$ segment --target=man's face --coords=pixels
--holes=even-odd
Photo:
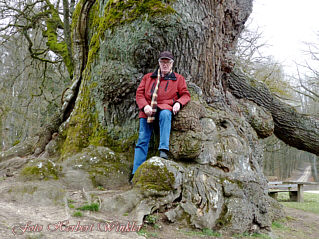
[[[172,68],[173,64],[173,61],[170,59],[162,58],[164,59],[160,59],[159,61],[160,69],[163,74],[166,74],[170,72]]]

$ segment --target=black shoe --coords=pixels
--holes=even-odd
[[[168,155],[167,154],[164,150],[160,150],[160,157],[166,159],[168,159]]]
[[[135,174],[131,174],[129,178],[129,183],[132,184],[134,182],[132,182],[134,175]]]

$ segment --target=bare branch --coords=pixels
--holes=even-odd
[[[310,98],[314,101],[319,101],[317,99],[310,95],[305,93],[305,92],[300,91],[294,88],[293,90],[297,93],[298,93],[305,96]]]

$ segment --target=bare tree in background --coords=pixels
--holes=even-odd
[[[70,33],[71,15],[74,10],[75,1],[74,0],[70,2],[66,0],[61,4],[60,0],[56,1],[44,0],[10,1],[0,0],[0,18],[1,22],[0,29],[0,35],[2,44],[12,37],[21,34],[27,41],[28,49],[31,57],[38,60],[49,63],[56,63],[63,62],[66,66],[71,78],[73,73],[73,60],[71,50],[71,40]],[[40,43],[35,41],[34,34],[40,34]]]
[[[1,55],[0,78],[0,100],[1,104],[0,125],[0,148],[4,149],[16,144],[35,132],[39,126],[46,124],[52,114],[60,108],[60,104],[61,94],[66,86],[70,83],[69,76],[63,62],[53,64],[35,59],[31,57],[27,45],[27,40],[17,33],[0,46]],[[40,34],[34,34],[33,42],[41,42]]]
[[[262,82],[266,84],[272,93],[281,99],[294,101],[290,96],[292,92],[289,89],[291,88],[288,81],[286,79],[284,71],[282,64],[276,61],[272,56],[268,56],[263,53],[263,49],[269,46],[263,39],[263,34],[259,28],[255,29],[250,29],[250,24],[251,20],[246,24],[246,27],[240,36],[238,42],[235,57],[236,66],[244,72],[257,80]]]
[[[319,77],[319,72],[315,70],[316,68],[312,67],[308,64],[305,65],[307,71],[312,73],[312,76],[303,77],[299,76],[292,80],[299,82],[299,86],[293,88],[289,82],[292,82],[285,73],[282,65],[274,60],[272,56],[265,56],[262,52],[265,47],[267,47],[267,43],[263,41],[262,32],[258,29],[251,30],[249,21],[247,27],[242,33],[239,39],[236,55],[236,61],[237,67],[241,68],[245,73],[250,75],[254,78],[266,84],[272,93],[279,99],[291,105],[299,107],[300,112],[308,114],[316,114],[318,107],[315,102],[318,102],[318,93]],[[298,168],[303,169],[310,163],[312,167],[313,176],[316,181],[317,179],[316,157],[309,153],[299,151],[287,145],[274,136],[264,139],[264,152],[265,156],[264,167],[264,171],[267,176],[273,176],[279,179],[284,179],[293,176],[293,172]],[[309,53],[312,58],[319,61],[319,48],[315,45],[309,45]]]
[[[32,1],[6,1],[0,0],[0,16],[1,20],[0,31],[1,70],[0,91],[1,108],[0,121],[0,149],[4,150],[9,147],[16,144],[35,132],[39,126],[45,125],[50,119],[52,114],[60,109],[60,105],[61,94],[70,81],[70,77],[72,77],[72,62],[70,33],[71,15],[74,10],[75,1],[64,1],[62,6],[61,1],[51,2],[46,0]]]
[[[304,52],[310,57],[311,60],[302,64],[297,64],[296,67],[298,74],[292,77],[298,84],[293,88],[299,99],[301,103],[300,107],[300,111],[305,114],[309,115],[313,115],[319,118],[319,72],[318,68],[319,62],[319,43],[306,43],[307,48],[309,49]],[[319,181],[318,174],[318,162],[317,164],[319,158],[316,155],[310,154],[305,157],[305,159],[308,159],[311,166],[313,179],[316,181]]]
[[[241,68],[243,72],[251,76],[257,80],[266,84],[272,93],[279,99],[293,105],[300,104],[300,99],[296,97],[295,92],[291,90],[291,87],[283,68],[282,64],[276,62],[272,56],[266,56],[263,51],[268,45],[263,39],[263,33],[258,29],[252,29],[249,27],[251,20],[246,24],[246,28],[241,34],[239,39],[235,58],[237,67]],[[263,140],[264,150],[264,174],[275,180],[280,180],[288,178],[292,176],[294,171],[300,167],[304,167],[302,158],[296,149],[289,146],[274,136],[272,136]]]

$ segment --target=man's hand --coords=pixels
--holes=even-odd
[[[147,116],[151,116],[152,114],[152,107],[150,105],[146,105],[144,108],[144,111]]]
[[[180,105],[181,106],[179,102],[176,102],[173,107],[173,113],[174,115],[178,113],[180,109]]]

